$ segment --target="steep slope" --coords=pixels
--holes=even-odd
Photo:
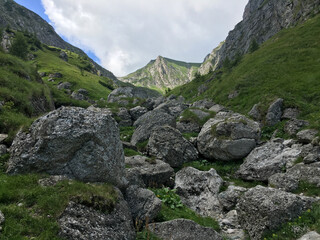
[[[195,100],[205,98],[209,98],[220,104],[222,104],[242,113],[247,114],[254,104],[259,103],[266,107],[275,99],[279,97],[285,99],[285,105],[289,107],[297,107],[300,111],[300,117],[310,121],[314,127],[320,129],[320,113],[319,109],[320,99],[320,44],[319,40],[320,32],[320,15],[317,16],[296,27],[283,30],[260,46],[258,50],[252,53],[245,55],[236,66],[224,67],[209,74],[197,78],[190,83],[174,89],[170,94],[182,95],[190,100]],[[233,96],[229,93],[238,93]]]
[[[129,75],[125,77],[121,78],[122,81],[131,83],[138,86],[143,86],[151,88],[162,89],[172,88],[189,82],[193,79],[196,72],[200,64],[196,63],[187,63],[166,58],[158,56],[156,60],[151,61],[144,67]]]
[[[211,54],[206,59],[198,71],[202,74],[208,73],[210,67],[214,69],[221,65],[226,58],[233,60],[238,56],[247,53],[252,43],[255,42],[261,44],[272,37],[282,29],[294,26],[298,23],[302,22],[318,13],[320,10],[320,0],[284,0],[280,1],[276,0],[250,0],[245,9],[243,16],[243,20],[235,26],[233,30],[229,32],[224,44],[213,50]]]
[[[38,15],[35,13],[16,3],[12,0],[2,0],[0,3],[0,28],[5,28],[8,26],[12,29],[28,32],[32,34],[35,34],[38,39],[43,43],[50,46],[54,46],[63,49],[69,50],[83,56],[87,55],[80,49],[64,41],[55,31],[51,25],[50,25]],[[99,71],[101,75],[105,76],[117,82],[117,78],[110,72],[91,60],[91,61]]]

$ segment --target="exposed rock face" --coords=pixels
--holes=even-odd
[[[214,217],[221,213],[222,209],[220,204],[218,200],[218,193],[223,183],[222,179],[213,168],[210,171],[204,172],[191,167],[187,167],[176,173],[175,186],[177,190],[177,194],[181,197],[181,201],[187,206],[203,216],[207,216]]]
[[[256,145],[256,143],[260,137],[260,129],[259,124],[239,114],[236,114],[224,112],[219,112],[216,117],[209,120],[203,127],[197,139],[197,144],[199,152],[205,157],[209,159],[214,159],[228,161],[240,159],[247,156]]]
[[[243,179],[248,180],[267,181],[269,177],[277,173],[280,173],[284,171],[289,167],[293,165],[294,161],[299,157],[301,152],[301,148],[294,148],[288,147],[283,144],[283,140],[277,140],[268,142],[262,146],[257,148],[252,151],[241,166],[237,172],[237,176]]]
[[[126,200],[128,203],[134,222],[143,223],[147,222],[149,223],[153,221],[153,220],[157,215],[161,209],[161,204],[162,206],[161,200],[157,198],[153,192],[147,189],[140,188],[137,186],[130,186],[126,191]]]
[[[198,158],[198,154],[197,150],[190,142],[183,138],[183,137],[179,131],[169,126],[161,126],[163,127],[158,127],[154,129],[150,137],[148,145],[148,150],[149,154],[153,155],[174,167],[181,167],[184,163],[194,161]]]
[[[285,125],[284,129],[286,133],[290,135],[293,135],[297,134],[297,133],[302,127],[307,126],[310,124],[307,121],[295,119],[292,119],[288,121]]]
[[[294,176],[290,176],[285,173],[278,173],[271,176],[268,181],[270,187],[277,188],[288,192],[292,192],[298,188],[299,184],[299,179]]]
[[[189,63],[181,62],[159,56],[158,56],[156,60],[151,61],[144,67],[120,79],[123,81],[148,87],[168,88],[173,88],[191,81],[194,77],[194,75],[197,71],[200,64],[196,63]]]
[[[260,104],[255,104],[252,108],[248,114],[251,118],[257,121],[261,121],[263,117],[261,112],[259,108]]]
[[[135,240],[136,236],[131,214],[127,202],[123,200],[121,193],[119,193],[119,200],[112,212],[108,214],[71,201],[58,220],[60,227],[60,236],[67,239],[82,240],[93,239],[91,240],[110,239],[118,239]]]
[[[152,131],[155,127],[162,126],[166,125],[174,127],[176,126],[176,121],[174,117],[164,111],[160,109],[160,110],[156,109],[145,114],[138,119],[133,125],[137,128],[136,129],[131,139],[131,144],[135,145],[140,142],[142,142],[149,139],[150,135],[151,135]]]
[[[210,66],[213,70],[220,66],[221,66],[226,57],[233,60],[237,53],[243,54],[248,52],[251,43],[254,39],[259,44],[261,44],[273,36],[284,28],[287,28],[305,20],[312,16],[314,13],[318,13],[320,9],[320,0],[310,0],[306,1],[294,0],[285,0],[281,1],[275,0],[271,0],[267,1],[263,0],[250,0],[245,9],[242,21],[236,25],[234,29],[230,31],[223,45],[213,50],[211,54],[204,61],[200,68],[200,73],[207,73]]]
[[[36,172],[44,172],[53,175],[63,175],[84,181],[95,182],[109,182],[121,186],[126,182],[123,178],[125,172],[123,147],[119,137],[119,130],[113,118],[108,114],[101,112],[97,112],[75,107],[63,107],[45,115],[34,122],[30,128],[28,133],[21,132],[16,136],[10,149],[11,155],[8,168],[8,173],[13,174]]]
[[[174,173],[173,167],[172,169],[169,164],[157,159],[153,160],[143,156],[135,156],[131,157],[125,157],[125,163],[129,168],[126,169],[129,175],[136,175],[141,178],[144,183],[147,187],[159,187],[163,185],[172,187],[174,185],[173,181]],[[128,184],[134,184],[133,182]]]
[[[233,209],[236,205],[240,196],[245,192],[247,191],[247,189],[242,187],[234,186],[230,185],[226,191],[222,192],[218,195],[218,199],[224,210],[229,211]]]
[[[318,132],[317,130],[313,129],[305,129],[307,130],[303,130],[297,133],[297,135],[299,142],[309,144],[307,143],[311,143],[313,139],[317,136]]]
[[[217,68],[218,64],[220,61],[221,56],[220,53],[221,48],[224,44],[225,43],[224,41],[220,43],[219,46],[214,49],[213,50],[212,52],[205,57],[204,61],[201,65],[198,71],[201,75],[205,75],[205,74],[209,73],[210,70],[213,70]]]
[[[182,219],[178,219],[170,221],[161,223],[156,223],[151,225],[149,230],[155,234],[158,237],[162,239],[175,240],[193,240],[197,239],[216,240],[222,240],[223,238],[215,231],[211,228],[201,226],[194,222],[190,220]]]
[[[306,234],[297,240],[319,240],[320,238],[320,234],[316,233],[318,232],[313,231],[311,232],[310,232]]]
[[[266,125],[271,126],[275,125],[276,124],[281,121],[282,113],[283,103],[283,99],[277,99],[276,101],[271,104],[268,110],[266,117]]]
[[[247,230],[252,240],[260,240],[263,234],[268,230],[276,230],[284,223],[297,217],[304,211],[310,207],[314,200],[314,199],[299,196],[279,190],[260,186],[249,189],[241,198],[237,206],[237,210],[241,226],[246,230]]]
[[[199,124],[192,122],[183,121],[181,122],[177,122],[177,124],[176,128],[182,133],[193,133],[191,132],[199,133],[201,130],[201,126],[200,128]]]

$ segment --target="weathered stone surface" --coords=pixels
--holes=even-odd
[[[302,164],[304,163],[297,164],[291,168],[287,170],[286,175],[286,176],[293,177],[299,179],[299,181],[305,181],[309,183],[313,184],[319,187],[320,187],[320,162],[315,162],[317,163],[307,164]]]
[[[52,78],[62,78],[63,77],[62,73],[57,72],[55,73],[48,74],[50,75],[47,77]]]
[[[277,188],[288,192],[292,192],[296,190],[299,186],[299,179],[294,176],[288,176],[287,174],[283,173],[278,173],[271,176],[268,181],[270,187]]]
[[[127,127],[132,126],[133,122],[132,121],[131,115],[130,115],[128,110],[125,108],[120,108],[118,114],[117,112],[117,116],[122,120],[119,123],[119,127]]]
[[[285,132],[289,134],[289,135],[293,135],[297,134],[297,133],[302,127],[307,126],[310,124],[307,121],[295,119],[292,119],[287,122],[286,123],[284,128]]]
[[[316,153],[312,153],[308,154],[305,158],[304,156],[303,162],[306,164],[310,164],[316,162],[318,162],[320,159],[320,155],[319,153],[315,154]]]
[[[319,240],[320,238],[320,234],[316,233],[318,232],[312,231],[304,235],[300,238],[297,240]]]
[[[235,91],[237,90],[230,92],[228,96],[228,99],[233,99],[239,96],[240,92],[239,94],[239,91]]]
[[[170,165],[158,159],[154,160],[141,156],[135,156],[131,157],[126,157],[125,160],[126,166],[130,167],[126,169],[129,174],[136,174],[143,180],[144,184],[148,187],[161,187],[162,185],[169,186],[173,186],[173,182],[174,172],[173,168],[170,167]]]
[[[170,100],[168,100],[165,102],[156,107],[155,109],[160,110],[162,110],[171,115],[175,118],[176,118],[185,110],[189,107],[188,105],[178,100],[174,99]]]
[[[242,187],[234,186],[230,185],[226,191],[222,192],[218,195],[218,199],[224,210],[229,211],[233,209],[236,205],[240,196],[245,192],[247,191],[247,189]]]
[[[46,178],[41,179],[40,178],[38,182],[41,186],[45,187],[54,186],[58,183],[62,181],[64,181],[70,179],[65,176],[60,175],[56,175],[54,176],[50,176]]]
[[[199,109],[190,109],[190,111],[196,115],[200,120],[202,120],[210,116],[210,113],[203,111]]]
[[[176,127],[181,133],[191,133],[193,132],[198,133],[202,130],[201,129],[200,125],[194,122],[187,122],[183,121],[181,122],[177,122]]]
[[[246,230],[247,230],[252,240],[260,240],[262,235],[268,230],[275,230],[281,227],[281,224],[298,217],[302,212],[309,208],[315,199],[311,198],[303,197],[276,189],[257,186],[256,187],[249,189],[241,198],[237,206],[237,210],[241,226]]]
[[[135,145],[140,142],[142,142],[149,139],[150,136],[152,131],[155,127],[167,125],[174,127],[176,127],[176,121],[174,117],[162,110],[153,110],[143,115],[135,122],[134,123],[134,127],[135,125],[136,129],[131,139],[131,144]]]
[[[283,119],[297,119],[297,116],[298,118],[300,112],[299,111],[297,108],[286,108],[283,113],[282,118]]]
[[[6,134],[0,134],[0,143],[1,143],[6,139],[8,138],[8,135]]]
[[[271,104],[268,110],[266,117],[266,123],[268,126],[272,126],[276,124],[281,121],[282,113],[283,103],[283,99],[280,98]]]
[[[161,97],[145,99],[147,100],[143,102],[141,106],[146,108],[150,111],[157,107],[161,104],[165,102],[166,100],[162,95]]]
[[[60,83],[59,83],[57,87],[59,90],[66,89],[70,89],[72,85],[71,83],[67,82],[62,82]]]
[[[123,198],[120,192],[118,202],[112,212],[108,214],[74,202],[71,201],[58,220],[60,227],[60,236],[67,239],[82,240],[86,240],[90,239],[94,240],[107,239],[109,240],[118,239],[135,240],[136,236],[131,214],[127,202]]]
[[[98,112],[75,107],[63,107],[45,115],[34,122],[30,128],[28,133],[21,132],[16,136],[10,149],[11,155],[8,168],[8,173],[13,174],[36,172],[45,172],[54,175],[65,175],[69,177],[84,181],[95,182],[109,182],[120,186],[125,183],[124,175],[125,173],[123,148],[119,136],[119,131],[116,123],[110,115],[102,112]]]
[[[216,104],[210,100],[204,99],[202,100],[200,100],[193,103],[191,107],[203,109],[209,109],[214,105]]]
[[[174,167],[179,167],[187,162],[195,161],[198,157],[198,153],[196,148],[188,141],[184,138],[179,131],[169,126],[161,126],[163,127],[158,127],[153,130],[149,140],[148,146],[148,150],[149,154],[153,155]]]
[[[239,177],[246,180],[267,181],[269,177],[277,173],[280,173],[284,171],[290,166],[292,166],[295,160],[300,156],[301,150],[300,148],[293,148],[287,147],[283,144],[283,140],[279,139],[275,139],[270,141],[263,145],[259,147],[254,149],[245,160],[243,164],[240,167],[236,174]]]
[[[78,89],[78,93],[84,95],[84,96],[88,96],[89,94],[89,92],[85,89]]]
[[[133,121],[135,121],[140,117],[149,111],[148,110],[148,109],[144,107],[138,106],[137,107],[131,108],[129,111],[130,114]]]
[[[197,142],[198,150],[202,155],[208,159],[213,159],[229,161],[241,159],[247,156],[255,146],[260,137],[260,129],[259,124],[239,114],[227,112],[220,112],[213,118],[208,121],[203,127],[198,137]]]
[[[307,143],[307,144],[312,142],[313,139],[317,136],[318,132],[317,130],[313,129],[305,129],[307,130],[303,130],[297,133],[297,137],[299,141],[299,142],[303,143]]]
[[[223,106],[218,104],[214,104],[209,110],[217,113],[222,111],[226,111],[226,108]]]
[[[176,173],[175,183],[175,187],[177,190],[177,194],[181,197],[181,201],[187,206],[203,216],[207,216],[214,217],[218,216],[222,212],[222,208],[218,199],[218,194],[223,182],[222,178],[220,177],[214,169],[212,169],[209,171],[200,171],[192,167],[188,167],[183,169]]]
[[[0,210],[0,231],[2,230],[2,225],[5,221],[5,216],[4,215]],[[1,232],[0,232],[0,236],[1,236]]]
[[[255,104],[252,108],[248,114],[251,118],[257,121],[261,121],[263,118],[262,114],[259,108],[260,106],[260,104]]]
[[[219,224],[221,228],[222,232],[222,235],[227,237],[228,240],[243,240],[247,239],[247,237],[243,229],[242,230],[238,220],[238,215],[236,210],[232,210],[225,215],[223,219],[219,219]]]
[[[73,91],[75,92],[72,92],[71,96],[73,99],[83,101],[88,100],[88,97],[85,95],[84,95],[81,93],[77,91]]]
[[[7,149],[6,145],[4,145],[0,144],[0,156],[3,155],[7,153]]]
[[[214,230],[212,228],[204,227],[190,220],[182,219],[177,219],[171,221],[160,223],[151,224],[149,230],[153,233],[158,237],[162,239],[171,240],[193,240],[198,239],[198,240],[202,239],[211,240],[222,240],[223,238]]]
[[[149,223],[153,221],[153,220],[157,215],[161,209],[162,204],[160,199],[156,197],[154,193],[150,190],[141,188],[137,186],[131,186],[126,190],[126,194],[125,198],[128,203],[130,210],[132,215],[133,221],[141,224],[146,222]]]

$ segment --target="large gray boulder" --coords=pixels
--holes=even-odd
[[[131,87],[121,87],[114,90],[109,94],[107,101],[111,103],[116,103],[124,99],[129,98],[143,99],[154,98],[160,97],[161,95],[160,93],[154,90],[146,88],[130,86]]]
[[[227,161],[237,160],[246,157],[255,147],[258,140],[259,140],[261,131],[258,123],[251,120],[239,114],[224,112],[219,112],[216,116],[205,123],[197,139],[198,151],[206,158]]]
[[[151,224],[149,230],[158,237],[162,239],[171,240],[193,240],[198,239],[198,240],[202,239],[209,240],[221,240],[223,239],[214,229],[202,226],[190,220],[184,219],[178,219],[161,223]]]
[[[147,108],[139,106],[132,108],[129,110],[129,112],[133,121],[135,121],[140,117],[146,113],[148,112]]]
[[[200,100],[195,102],[190,106],[192,107],[202,109],[209,109],[214,105],[216,104],[210,100],[204,99],[202,100]]]
[[[219,201],[225,211],[229,211],[235,208],[236,205],[240,197],[243,193],[247,191],[247,189],[242,187],[230,185],[227,189],[226,191],[219,193],[218,198]]]
[[[126,182],[124,178],[125,173],[124,156],[122,144],[120,140],[118,127],[111,115],[102,112],[73,107],[63,107],[45,115],[34,122],[31,126],[28,133],[21,132],[16,136],[10,149],[11,156],[8,163],[8,174],[14,174],[29,173],[33,172],[38,173],[47,173],[51,175],[65,175],[69,177],[83,181],[94,182],[109,182],[118,186],[122,186]]]
[[[310,207],[315,200],[312,198],[303,197],[276,189],[259,186],[255,187],[250,189],[241,197],[237,206],[237,210],[240,224],[246,230],[247,230],[252,240],[260,240],[263,234],[267,231],[274,231],[281,227],[282,224],[295,218]]]
[[[277,188],[288,192],[292,192],[299,188],[299,179],[294,176],[290,176],[285,173],[278,173],[276,174],[275,174],[270,177],[269,176],[268,182],[270,187]]]
[[[155,109],[160,110],[162,110],[171,115],[175,118],[176,118],[185,110],[189,107],[189,105],[184,103],[181,101],[174,99],[170,100],[168,100],[165,102],[156,107]]]
[[[117,114],[118,118],[120,119],[119,123],[119,127],[127,127],[132,126],[133,122],[132,121],[131,115],[130,115],[128,110],[125,108],[120,108],[118,113]]]
[[[245,160],[237,172],[237,176],[245,180],[267,181],[269,177],[277,173],[284,172],[288,168],[293,165],[296,159],[300,156],[301,150],[299,147],[295,148],[289,147],[283,144],[283,140],[279,139],[275,139],[277,140],[272,140],[261,146],[254,149]]]
[[[128,180],[133,176],[137,176],[138,179],[132,178],[133,180],[138,182],[140,178],[147,187],[160,187],[164,185],[172,187],[174,184],[174,169],[170,167],[170,165],[160,160],[156,159],[150,159],[146,157],[142,156],[135,156],[131,157],[126,157],[125,160],[126,165],[128,168],[126,169],[127,173],[127,176],[131,176]],[[130,182],[129,182],[129,184],[135,184]],[[137,185],[142,186],[141,183]]]
[[[266,125],[271,126],[272,126],[276,124],[281,121],[283,105],[283,99],[279,98],[271,104],[268,110],[266,117]]]
[[[304,120],[292,119],[285,123],[284,129],[287,134],[291,135],[295,135],[302,127],[310,125],[308,124],[310,123]]]
[[[148,223],[152,222],[159,212],[160,212],[162,203],[160,199],[156,197],[154,193],[150,190],[141,188],[137,186],[130,186],[126,191],[126,196],[125,198],[128,203],[130,210],[132,215],[133,221],[139,224]]]
[[[318,232],[312,231],[304,235],[300,238],[297,240],[319,240],[320,238],[320,234],[316,233]]]
[[[158,127],[153,130],[149,140],[148,146],[148,150],[149,154],[153,155],[167,163],[172,167],[181,167],[184,163],[194,161],[198,158],[198,153],[196,148],[188,141],[184,138],[179,131],[169,126],[161,126],[163,127]]]
[[[176,173],[175,183],[175,187],[177,190],[177,194],[181,197],[181,201],[187,206],[199,214],[203,216],[217,217],[221,212],[222,208],[218,199],[218,194],[220,189],[223,184],[223,180],[217,173],[213,168],[209,171],[200,171],[192,167],[188,167],[183,169]]]
[[[187,122],[181,121],[183,122],[177,122],[176,128],[182,133],[199,133],[201,130],[201,128],[199,124],[194,122],[189,121]]]
[[[162,110],[153,110],[141,116],[133,125],[137,128],[136,129],[131,139],[131,143],[132,145],[136,145],[138,143],[148,140],[150,136],[152,131],[155,127],[167,125],[169,126],[176,127],[176,121],[174,117]]]
[[[311,143],[313,139],[317,136],[318,132],[317,130],[313,129],[305,129],[307,130],[303,130],[297,133],[297,137],[299,141],[299,142],[309,144],[307,143]]]
[[[127,202],[123,198],[122,194],[119,192],[118,202],[112,211],[108,213],[74,202],[70,202],[58,220],[60,227],[60,236],[66,239],[79,240],[84,240],[117,239],[136,240],[136,235],[131,214]]]

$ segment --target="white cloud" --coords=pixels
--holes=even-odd
[[[91,51],[100,59],[103,66],[119,77],[134,71],[160,55],[178,60],[193,62],[201,62],[208,53],[226,38],[227,34],[242,18],[244,8],[248,0],[159,0],[70,0],[42,0],[46,13],[53,24],[57,32],[65,37],[72,43],[86,50]]]

